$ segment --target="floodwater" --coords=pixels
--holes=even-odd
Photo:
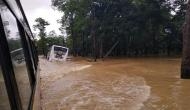
[[[62,62],[48,62],[43,59],[40,60],[41,70],[41,100],[42,110],[190,110],[190,80],[180,80],[180,58],[125,58],[123,59],[108,59],[104,61],[93,62],[89,62],[84,59],[74,59],[76,60],[60,63]]]

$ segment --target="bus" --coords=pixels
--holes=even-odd
[[[53,45],[50,49],[48,53],[47,59],[50,61],[56,60],[57,61],[66,61],[68,57],[69,49],[69,48],[61,46],[55,45]]]
[[[31,31],[29,24],[24,13],[24,11],[19,0],[0,0],[0,110],[39,110],[40,108],[40,101],[39,82],[38,59],[37,51],[34,38]]]

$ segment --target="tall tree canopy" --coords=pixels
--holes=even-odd
[[[62,25],[61,29],[66,29],[68,35],[67,40],[71,46],[73,54],[85,56],[103,57],[108,52],[114,47],[110,54],[113,56],[136,56],[159,55],[165,55],[180,54],[182,46],[182,37],[181,26],[184,21],[185,11],[186,2],[181,0],[121,0],[52,0],[52,5],[65,14],[62,17],[59,21]]]
[[[37,23],[33,26],[36,31],[37,28],[39,32],[38,37],[39,35],[40,39],[38,43],[38,49],[41,50],[42,50],[44,56],[48,55],[47,54],[46,38],[47,35],[46,34],[46,28],[49,24],[45,19],[41,18],[36,18],[35,22]]]
[[[42,39],[44,37],[46,37],[46,28],[49,24],[50,25],[47,21],[44,20],[46,19],[40,18],[36,18],[35,22],[37,23],[33,26],[35,30],[38,29],[39,31],[39,32],[38,36]]]

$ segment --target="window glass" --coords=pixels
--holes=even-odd
[[[2,72],[1,67],[1,61],[0,64],[0,109],[3,110],[11,110],[10,107],[9,101],[7,93],[5,84]]]
[[[8,8],[4,5],[5,6],[1,6],[1,16],[3,21],[4,27],[4,28],[6,35],[10,51],[12,63],[13,64],[15,76],[19,92],[19,94],[21,98],[21,100],[23,107],[24,110],[27,110],[29,104],[31,93],[31,89],[30,82],[26,65],[24,53],[22,44],[20,35],[18,30],[17,23],[15,18]]]
[[[23,20],[23,17],[19,8],[15,0],[6,0],[11,8],[12,8],[17,17],[21,20]]]
[[[35,68],[34,64],[35,66],[34,61],[32,50],[29,39],[28,35],[25,33],[25,35],[28,40],[26,41],[28,41],[28,45],[30,56],[31,56],[32,66],[35,72]]]
[[[13,10],[17,17],[24,27],[26,31],[29,35],[31,35],[30,30],[27,25],[21,12],[20,9],[17,4],[15,0],[6,0],[9,5],[10,5],[11,9],[13,9]]]

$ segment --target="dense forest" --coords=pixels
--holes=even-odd
[[[63,12],[63,16],[59,21],[62,25],[61,30],[67,30],[67,45],[71,48],[74,55],[88,56],[92,56],[96,58],[105,56],[109,54],[113,56],[137,56],[160,55],[172,55],[181,54],[182,46],[182,26],[184,21],[186,9],[186,1],[180,0],[116,0],[52,0],[52,5],[59,11]]]

